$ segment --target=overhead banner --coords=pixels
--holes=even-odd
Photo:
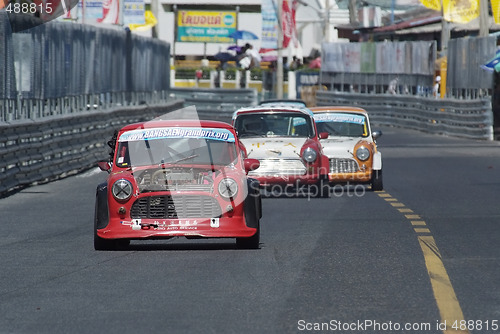
[[[202,11],[180,10],[178,12],[177,23],[177,36],[176,41],[181,42],[198,42],[221,43],[231,43],[234,41],[231,37],[227,36],[236,31],[236,12]]]
[[[137,24],[144,25],[145,23],[145,7],[144,0],[124,0],[123,7],[123,25]]]
[[[443,15],[444,19],[449,22],[460,23],[467,23],[475,18],[479,17],[480,8],[479,7],[479,0],[420,0],[421,3],[428,8],[439,11],[441,11],[441,1],[442,5]]]
[[[321,71],[335,73],[374,73],[397,74],[418,74],[429,75],[434,73],[434,68],[433,63],[435,59],[433,42],[423,41],[416,41],[412,42],[388,42],[366,43],[322,43],[322,58]]]
[[[490,0],[491,4],[491,8],[494,20],[496,24],[500,24],[500,0]]]
[[[278,46],[278,28],[279,26],[277,18],[277,12],[276,3],[272,0],[262,0],[261,10],[262,18],[262,25],[261,48],[264,49],[271,49],[276,50]]]
[[[278,47],[278,33],[279,23],[277,18],[278,14],[277,5],[277,0],[262,0],[261,10],[262,18],[262,26],[261,49],[272,49],[276,50]],[[282,20],[283,42],[283,48],[287,48],[291,41],[295,47],[298,47],[298,42],[296,26],[296,9],[299,3],[295,0],[283,0],[282,5]]]

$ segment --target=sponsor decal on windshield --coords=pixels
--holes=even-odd
[[[364,124],[365,122],[365,117],[360,115],[340,114],[326,113],[324,114],[315,114],[314,118],[316,122],[341,122],[345,123]]]
[[[121,135],[119,139],[119,142],[150,140],[168,138],[188,138],[209,139],[230,142],[235,142],[235,137],[228,129],[196,128],[174,127],[175,128],[163,128],[141,129],[129,131]]]

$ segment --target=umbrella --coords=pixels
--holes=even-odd
[[[318,57],[316,58],[309,63],[309,68],[313,69],[314,68],[321,68],[321,57]]]
[[[237,40],[255,40],[259,38],[253,33],[249,31],[245,30],[237,30],[227,36]]]
[[[482,68],[488,71],[492,72],[497,71],[495,72],[500,72],[500,51],[499,49],[496,53],[495,57],[494,57],[484,64],[480,66]]]
[[[214,57],[217,61],[218,60],[222,62],[226,62],[229,61],[236,60],[235,56],[233,54],[226,52],[220,52],[216,54],[215,53]]]
[[[277,59],[277,50],[273,49],[260,49],[259,52],[261,56],[261,61],[267,62],[276,61]]]
[[[241,47],[237,45],[233,45],[231,46],[230,46],[226,49],[228,50],[232,50],[236,52],[241,52]]]

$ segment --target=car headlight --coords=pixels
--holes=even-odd
[[[115,198],[116,199],[122,201],[128,200],[132,195],[133,191],[133,187],[130,181],[129,181],[125,179],[120,179],[115,182],[112,187],[112,193]]]
[[[234,180],[230,178],[226,178],[221,180],[218,186],[218,190],[220,195],[226,199],[233,198],[235,197],[238,191],[238,185],[235,180]]]
[[[302,157],[306,162],[311,163],[315,161],[317,157],[317,152],[313,149],[310,146],[303,151]]]
[[[359,160],[363,161],[367,160],[370,156],[370,151],[364,146],[360,146],[356,151],[356,156]]]

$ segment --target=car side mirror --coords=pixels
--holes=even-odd
[[[105,161],[101,161],[99,162],[98,163],[98,167],[102,170],[100,171],[105,171],[109,172],[111,168],[111,166],[109,162]]]
[[[319,139],[327,139],[329,137],[329,133],[327,132],[322,132],[320,133],[319,134]]]
[[[244,159],[244,166],[246,173],[255,170],[260,167],[260,161],[256,159],[248,158],[246,159]]]
[[[372,134],[373,139],[376,139],[382,136],[382,131],[378,130],[377,131],[373,131]]]

